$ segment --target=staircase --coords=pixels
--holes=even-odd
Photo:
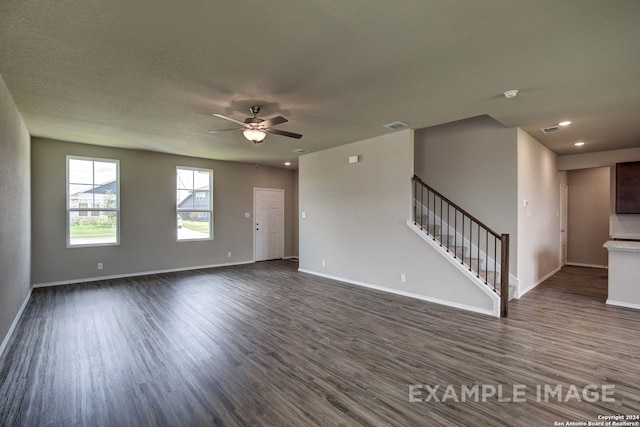
[[[435,242],[451,257],[465,267],[472,273],[476,280],[488,287],[500,297],[500,317],[506,317],[508,313],[509,287],[509,235],[497,233],[429,186],[418,177],[413,176],[414,200],[413,221],[415,225]]]
[[[435,240],[442,247],[455,258],[468,267],[470,271],[474,272],[478,278],[480,278],[499,294],[498,286],[500,277],[500,271],[488,270],[484,269],[486,254],[482,253],[483,258],[479,258],[477,252],[474,256],[470,253],[468,245],[458,242],[462,239],[458,236],[442,233],[440,224],[429,224],[426,219],[426,216],[419,216],[414,223]]]

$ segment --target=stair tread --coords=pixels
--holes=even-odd
[[[424,231],[440,244],[441,247],[451,253],[467,267],[469,267],[470,271],[486,284],[491,287],[495,287],[498,293],[500,292],[499,286],[500,284],[500,272],[483,269],[480,269],[485,260],[474,256],[468,257],[469,248],[465,245],[457,245],[455,241],[455,236],[447,234],[440,234],[441,227],[439,224],[425,223],[421,223],[421,221],[415,221],[415,224],[420,226],[423,231]]]

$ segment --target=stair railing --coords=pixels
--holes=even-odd
[[[500,296],[500,315],[505,318],[508,314],[509,284],[509,234],[499,234],[425,183],[419,177],[414,175],[413,179],[414,187],[414,223],[418,226],[449,252],[481,280]]]

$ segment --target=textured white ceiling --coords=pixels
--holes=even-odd
[[[0,71],[32,135],[92,144],[146,149],[209,158],[277,165],[287,160],[297,161],[292,149],[303,148],[314,151],[387,133],[382,125],[399,119],[418,129],[487,113],[508,127],[519,126],[559,154],[578,153],[573,143],[579,139],[588,142],[579,153],[640,146],[640,0],[565,0],[393,0],[266,0],[201,1],[97,0],[2,0],[0,4]],[[305,134],[300,141],[269,134],[264,144],[254,147],[237,132],[207,134],[207,130],[231,127],[229,123],[210,115],[217,112],[243,120],[254,103],[262,106],[261,117],[284,116],[291,121],[277,128]],[[539,129],[568,118],[573,126],[546,136]],[[507,101],[501,93],[509,89],[520,89],[519,97]]]

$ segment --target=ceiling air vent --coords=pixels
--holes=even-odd
[[[309,152],[310,151],[302,148],[298,148],[298,149],[293,150],[294,153],[302,155],[303,154],[305,154]]]
[[[399,121],[398,121],[384,125],[382,126],[390,130],[395,130],[405,128],[409,127],[408,126],[407,124]]]
[[[552,126],[550,127],[542,128],[541,131],[546,134],[549,133],[555,132],[561,130],[561,127],[559,126]]]

